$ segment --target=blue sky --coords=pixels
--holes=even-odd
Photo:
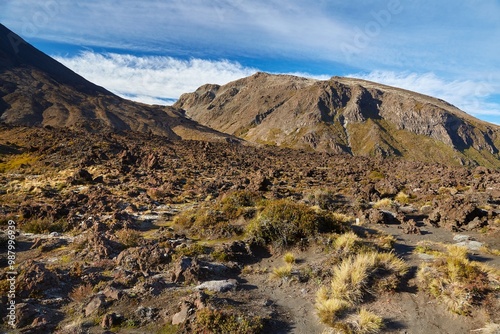
[[[149,103],[172,103],[181,93],[192,91],[204,83],[225,83],[251,74],[258,70],[276,73],[290,73],[323,79],[336,75],[358,77],[405,88],[442,98],[481,119],[500,124],[500,0],[465,0],[461,1],[399,0],[368,1],[322,0],[313,1],[299,0],[141,0],[89,0],[83,1],[61,0],[2,0],[0,4],[0,21],[31,43],[90,80],[122,96]]]

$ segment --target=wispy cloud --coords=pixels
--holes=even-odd
[[[84,77],[88,80],[102,86],[116,94],[125,98],[149,104],[173,104],[182,93],[192,92],[200,86],[207,83],[216,84],[224,84],[253,74],[260,70],[255,68],[242,66],[239,62],[224,60],[209,60],[193,58],[186,60],[171,57],[153,56],[137,56],[128,54],[106,53],[102,54],[91,51],[85,51],[73,57],[66,57],[54,56],[58,61]],[[302,72],[291,72],[287,74],[323,80],[329,79],[329,75],[313,75]]]
[[[236,62],[221,60],[215,61],[199,59],[182,60],[170,57],[148,56],[139,57],[139,56],[110,53],[103,54],[87,51],[73,57],[54,57],[59,61],[92,82],[102,86],[123,97],[150,104],[168,104],[173,102],[183,93],[194,91],[198,87],[207,83],[222,84],[256,73],[256,69],[245,67]]]
[[[456,80],[452,81],[447,81],[439,77],[433,73],[427,73],[421,74],[404,72],[398,73],[391,71],[374,71],[368,74],[352,74],[348,76],[376,82],[405,89],[440,98],[456,106],[470,114],[477,116],[481,116],[486,115],[500,117],[500,103],[488,102],[489,98],[494,95],[497,90],[492,80],[476,81],[468,80],[460,81]]]
[[[389,0],[376,2],[363,0],[348,2],[339,0],[308,2],[301,0],[211,0],[170,0],[166,1],[150,0],[137,1],[133,0],[109,1],[88,0],[83,2],[67,0],[1,0],[0,5],[0,20],[23,37],[100,47],[160,53],[166,55],[185,55],[202,58],[280,57],[307,60],[318,60],[340,63],[345,66],[369,71],[375,68],[386,68],[399,71],[407,69],[421,73],[430,71],[468,76],[480,71],[489,71],[498,60],[500,34],[500,4],[495,0],[464,0],[458,5],[452,0],[435,1],[427,0],[417,1]]]

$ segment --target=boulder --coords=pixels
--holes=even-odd
[[[34,262],[33,260],[29,260],[19,268],[20,274],[17,280],[19,282],[23,282],[23,289],[18,292],[20,298],[26,298],[34,294],[42,294],[51,289],[57,288],[59,285],[59,280],[56,274],[55,274],[45,267],[45,264],[41,263]]]
[[[116,260],[117,264],[128,270],[135,271],[162,271],[171,260],[171,255],[173,251],[169,248],[164,248],[155,244],[155,245],[143,247],[134,247],[123,250],[118,256]]]
[[[101,294],[96,294],[98,295],[94,296],[86,306],[84,310],[85,316],[88,317],[96,313],[98,313],[105,309],[105,308],[107,304],[105,298],[105,296]]]
[[[178,325],[184,323],[192,312],[193,310],[192,304],[188,302],[185,301],[181,303],[181,310],[177,313],[173,315],[172,320],[172,325]]]
[[[123,318],[121,315],[117,315],[117,314],[113,312],[114,313],[108,313],[105,315],[104,316],[101,323],[101,327],[104,329],[108,329],[115,326],[119,325],[123,320]]]
[[[232,290],[237,286],[237,281],[234,279],[230,279],[228,280],[216,280],[204,282],[196,287],[196,289],[201,290],[207,290],[215,292],[224,292]]]

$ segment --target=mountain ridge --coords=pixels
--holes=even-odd
[[[98,131],[105,129],[116,131],[136,131],[161,135],[171,139],[230,140],[231,136],[226,135],[201,125],[185,117],[181,110],[168,106],[153,106],[127,100],[117,96],[104,88],[92,83],[34,47],[0,23],[0,121],[12,125],[65,127]]]
[[[360,79],[336,77],[326,80],[316,80],[287,75],[278,75],[259,72],[251,76],[222,85],[203,85],[192,93],[183,94],[173,106],[185,110],[187,115],[204,125],[255,143],[365,156],[397,156],[410,159],[423,159],[428,161],[470,165],[483,164],[499,168],[500,127],[477,119],[445,101],[421,94]]]

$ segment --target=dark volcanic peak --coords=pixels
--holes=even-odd
[[[152,106],[125,100],[88,81],[32,46],[4,26],[0,24],[0,122],[14,125],[83,128],[94,131],[102,129],[135,131],[158,134],[173,139],[221,140],[228,136],[200,125],[194,121],[187,119],[181,111],[173,107]]]
[[[45,73],[58,82],[58,83],[71,86],[80,91],[95,94],[99,93],[113,95],[109,91],[90,82],[66,67],[54,59],[48,56],[31,45],[12,31],[0,24],[0,71],[3,72],[7,70],[22,67],[36,69]]]
[[[481,164],[499,167],[500,127],[481,121],[442,100],[405,90],[358,79],[337,77],[322,81],[286,75],[274,75],[263,73],[256,74],[224,85],[204,85],[192,93],[184,94],[174,106],[185,110],[188,115],[202,124],[256,143],[365,156],[399,156],[407,159],[460,164]]]

